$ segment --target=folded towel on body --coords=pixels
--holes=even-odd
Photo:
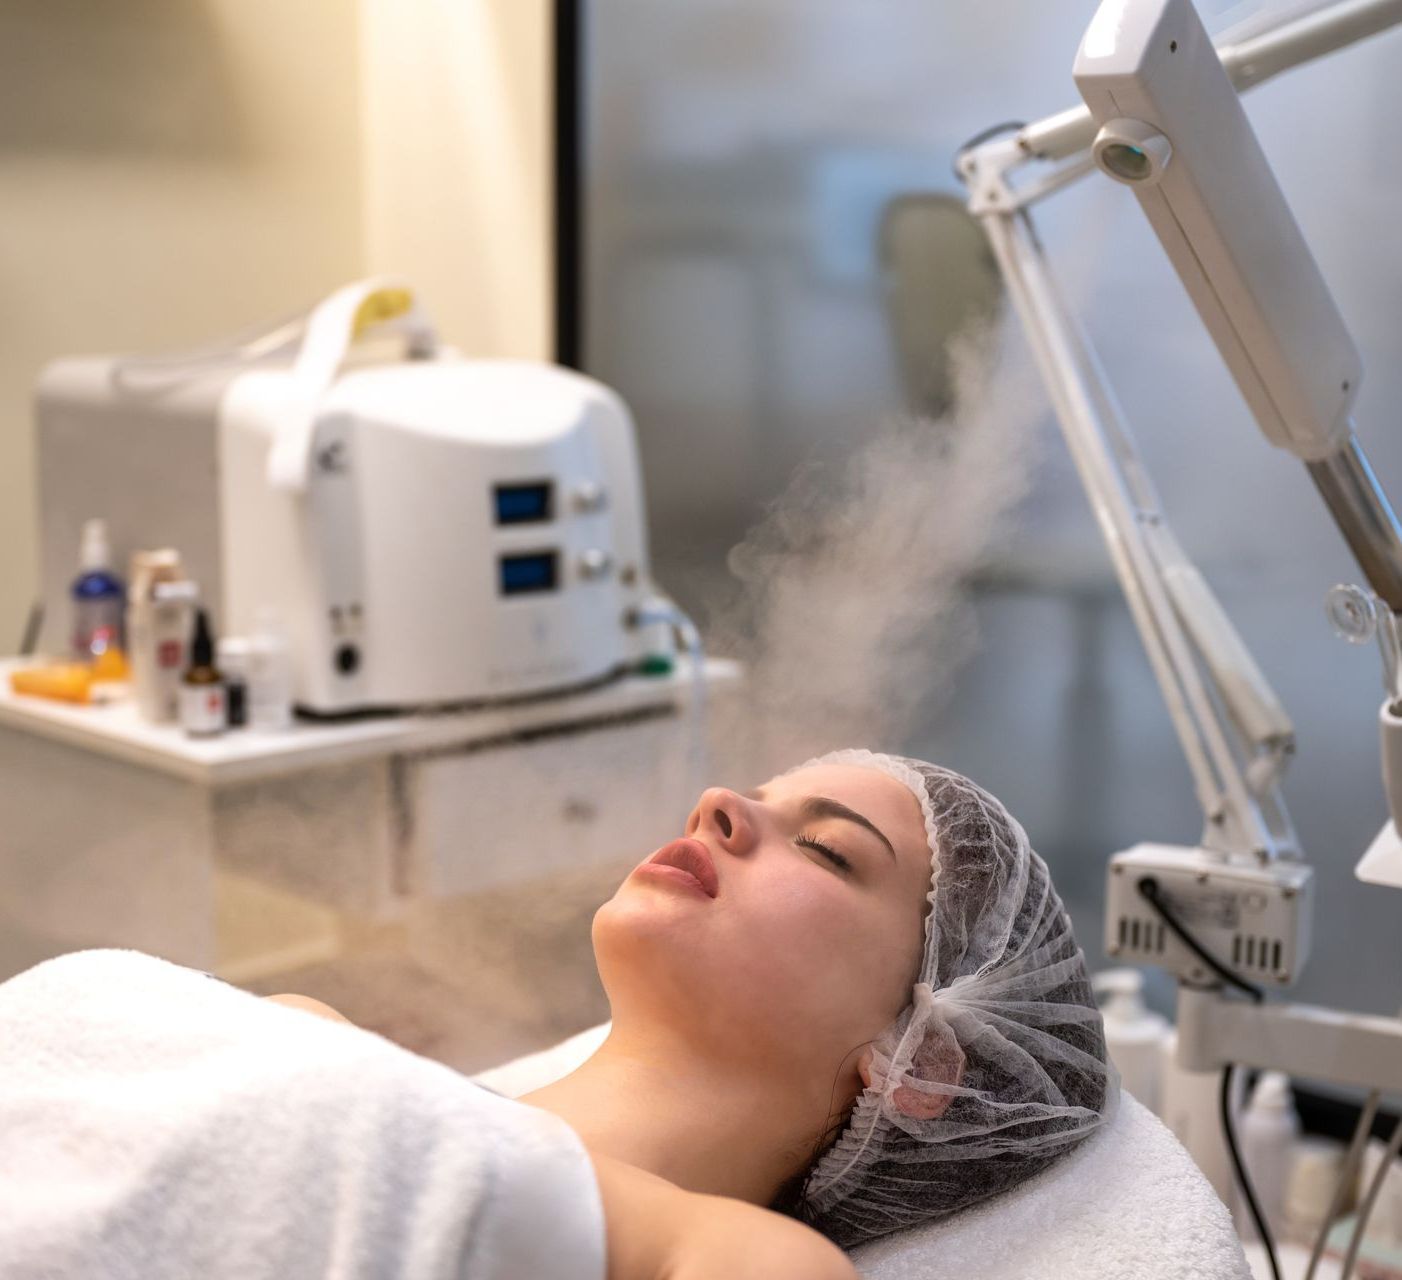
[[[457,1074],[370,1033],[265,1002],[200,973],[133,952],[96,950],[59,957],[0,984],[0,1276],[165,1280],[283,1280],[289,1277],[334,1276],[339,1279],[603,1280],[605,1224],[591,1163],[575,1132],[554,1116],[494,1095]]]

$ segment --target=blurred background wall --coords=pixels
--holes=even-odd
[[[42,364],[64,354],[165,350],[193,346],[307,306],[338,285],[372,272],[397,271],[423,282],[425,299],[449,339],[475,352],[545,357],[549,349],[548,30],[546,0],[295,0],[123,0],[15,0],[0,7],[0,649],[15,652],[34,593],[36,568],[32,388]]]
[[[886,202],[910,190],[957,190],[949,166],[962,141],[996,122],[1034,119],[1078,102],[1070,64],[1095,0],[1048,5],[1024,0],[588,0],[587,367],[622,390],[639,418],[658,575],[704,618],[722,595],[725,556],[800,461],[856,449],[902,402],[875,247]],[[1129,193],[1097,175],[1040,210],[1037,224],[1106,361],[1176,529],[1219,593],[1296,721],[1300,747],[1285,790],[1320,885],[1316,952],[1300,997],[1394,1012],[1402,953],[1396,893],[1357,884],[1351,868],[1384,819],[1374,722],[1380,691],[1377,656],[1334,639],[1321,610],[1327,588],[1358,577],[1301,466],[1264,443]],[[966,770],[1006,800],[1052,865],[1093,960],[1099,961],[1104,859],[1138,840],[1197,841],[1201,820],[1176,741],[1054,422],[1040,414],[1031,491],[997,548],[975,603],[978,646],[905,741],[886,744]],[[1402,107],[1402,34],[1394,33],[1262,87],[1246,103],[1368,365],[1358,415],[1361,437],[1392,492],[1402,494],[1402,440],[1393,429],[1402,376],[1396,350],[1402,279],[1401,195],[1389,123]],[[1199,3],[1215,30],[1302,7],[1297,3]],[[947,679],[947,657],[932,640],[925,670],[910,672],[911,695]]]
[[[543,0],[360,0],[365,264],[370,272],[396,272],[415,282],[440,329],[471,353],[550,358],[553,324],[552,113],[551,4]]]

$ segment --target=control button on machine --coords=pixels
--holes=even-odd
[[[578,569],[580,577],[586,580],[598,580],[608,575],[612,568],[613,558],[606,550],[594,548],[585,551],[579,556]]]
[[[586,481],[576,485],[573,494],[573,507],[577,514],[589,514],[601,511],[607,506],[607,496],[603,488],[594,482]]]
[[[356,645],[347,644],[339,647],[336,651],[334,659],[336,670],[343,676],[354,675],[359,668],[361,659],[360,652]]]

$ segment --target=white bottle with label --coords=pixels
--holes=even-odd
[[[1266,1071],[1258,1079],[1239,1124],[1240,1154],[1250,1178],[1257,1204],[1274,1239],[1281,1240],[1285,1227],[1286,1190],[1289,1184],[1294,1150],[1299,1136],[1300,1127],[1288,1076],[1279,1071]],[[1244,1240],[1258,1240],[1259,1235],[1244,1196],[1238,1188],[1233,1208],[1238,1234]]]
[[[1329,1211],[1343,1165],[1346,1148],[1345,1144],[1331,1139],[1308,1136],[1296,1141],[1290,1161],[1290,1172],[1285,1194],[1285,1239],[1312,1246]]]
[[[130,589],[126,617],[128,652],[135,702],[140,715],[151,723],[168,723],[177,719],[182,676],[188,663],[188,646],[193,627],[193,613],[199,589],[184,574],[179,553],[172,549],[136,552],[131,558]]]
[[[1121,1078],[1122,1087],[1156,1114],[1161,1114],[1160,1085],[1164,1039],[1169,1031],[1169,1021],[1145,1007],[1143,996],[1144,975],[1136,969],[1120,968],[1099,972],[1092,977],[1092,984],[1100,1004],[1109,1055]]]
[[[1177,1062],[1178,1033],[1171,1029],[1162,1042],[1160,1103],[1162,1120],[1187,1150],[1225,1205],[1231,1205],[1234,1192],[1234,1175],[1219,1116],[1220,1072],[1189,1071]],[[1244,1078],[1239,1071],[1235,1078],[1238,1083]],[[1233,1115],[1238,1111],[1234,1100]]]
[[[277,616],[273,611],[263,608],[258,611],[255,629],[249,640],[247,676],[247,724],[251,730],[265,732],[286,730],[292,723],[293,678],[290,644]]]

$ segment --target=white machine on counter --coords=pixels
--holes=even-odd
[[[105,516],[121,561],[135,549],[177,546],[224,634],[249,633],[264,607],[277,612],[292,639],[298,707],[321,715],[503,700],[580,687],[630,669],[658,648],[660,610],[649,575],[640,475],[630,414],[618,396],[594,380],[561,368],[522,361],[466,359],[441,346],[405,286],[375,279],[338,290],[303,320],[254,341],[205,355],[156,360],[89,358],[57,360],[44,371],[37,396],[44,608],[56,637],[82,522]],[[395,349],[356,340],[370,328],[396,339]]]

